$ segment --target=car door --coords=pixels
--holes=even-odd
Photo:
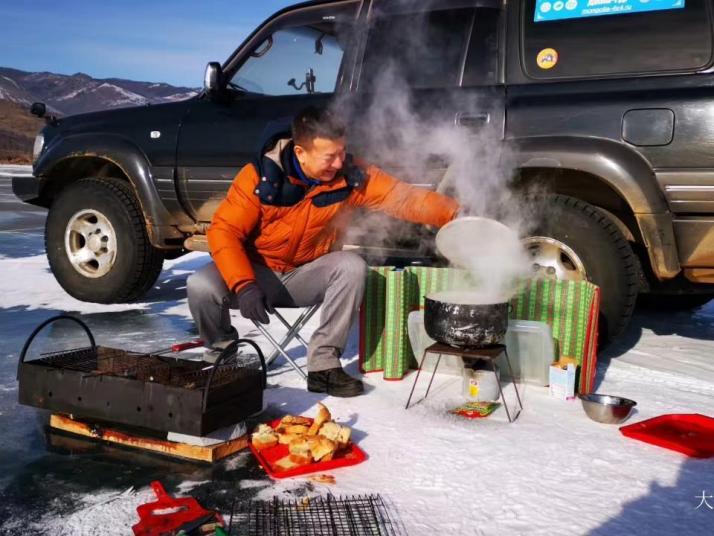
[[[287,131],[293,116],[304,107],[325,105],[349,74],[347,49],[351,38],[351,29],[362,2],[355,0],[338,2],[320,6],[309,6],[277,15],[251,36],[236,54],[231,57],[223,68],[226,85],[223,91],[213,96],[205,95],[193,103],[182,124],[177,149],[177,189],[185,207],[196,221],[208,222],[240,168],[257,156],[267,138],[279,131]]]
[[[355,111],[352,128],[351,148],[400,178],[427,188],[453,193],[458,189],[462,202],[466,196],[478,197],[479,185],[490,180],[500,165],[499,156],[504,133],[505,111],[505,95],[500,47],[502,36],[502,9],[499,3],[480,0],[401,1],[373,0],[368,16],[368,28],[361,62],[356,74]],[[361,225],[347,241],[366,244],[382,234],[390,247],[400,244],[409,249],[423,243],[423,229],[401,225],[378,216],[369,218],[375,226],[365,233]]]

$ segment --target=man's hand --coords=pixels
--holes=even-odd
[[[243,317],[266,324],[269,323],[268,313],[273,313],[274,311],[271,305],[268,303],[264,293],[256,283],[249,283],[237,293],[238,307]]]

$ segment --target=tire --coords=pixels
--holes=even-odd
[[[572,274],[579,273],[581,279],[587,279],[601,288],[601,309],[599,334],[601,343],[612,341],[624,331],[633,313],[637,299],[639,286],[638,271],[638,261],[627,240],[611,219],[593,205],[572,197],[561,195],[552,195],[545,198],[541,212],[540,223],[531,234],[533,238],[525,239],[536,245],[545,238],[566,246],[567,254],[562,258],[568,260],[572,255],[574,262],[563,262],[566,267],[575,266],[574,270],[564,270],[565,279],[578,279]],[[548,268],[551,275],[554,269]]]
[[[98,303],[120,303],[133,301],[143,296],[153,285],[162,269],[163,257],[161,251],[153,247],[148,238],[142,211],[130,185],[117,179],[101,178],[86,178],[73,183],[59,194],[50,207],[45,229],[45,247],[51,269],[56,279],[67,293],[79,300]]]
[[[705,305],[714,299],[714,295],[710,294],[679,294],[675,295],[669,294],[644,294],[639,296],[638,304],[644,308],[674,311],[684,311],[697,309]]]

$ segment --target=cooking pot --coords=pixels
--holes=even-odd
[[[509,305],[507,301],[492,303],[483,303],[483,297],[476,293],[457,291],[446,291],[428,294],[425,298],[424,323],[427,334],[435,340],[441,343],[460,348],[475,348],[499,344],[503,344],[507,330]]]

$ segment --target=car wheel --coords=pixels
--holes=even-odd
[[[60,193],[50,207],[45,230],[45,246],[51,270],[59,283],[68,293],[79,300],[100,303],[118,303],[136,300],[145,294],[156,280],[162,268],[163,256],[161,251],[153,247],[149,241],[142,212],[130,186],[121,180],[104,178],[87,178],[75,182]]]
[[[561,195],[552,195],[545,198],[539,224],[523,242],[531,255],[534,272],[544,277],[568,280],[587,280],[599,286],[601,290],[600,342],[611,341],[623,332],[631,317],[636,303],[638,292],[637,259],[625,237],[609,217],[592,205],[572,197]]]

